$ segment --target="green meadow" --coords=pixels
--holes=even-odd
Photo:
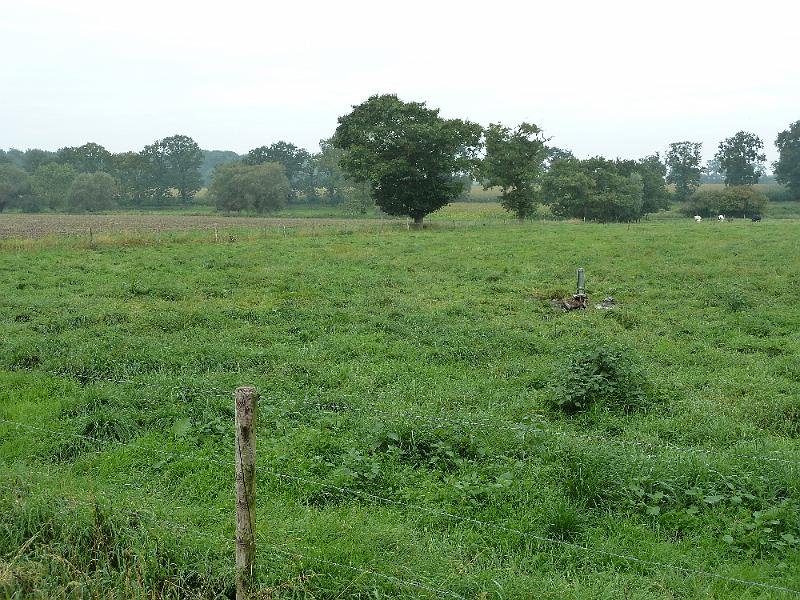
[[[800,595],[800,308],[797,303],[800,221],[791,218],[719,223],[663,218],[626,226],[541,221],[515,224],[493,204],[481,209],[456,206],[431,219],[424,231],[407,230],[404,223],[226,230],[217,244],[208,232],[127,233],[0,242],[0,598],[233,598],[234,591],[233,389],[252,384],[260,391],[257,434],[257,567],[252,598],[750,598],[786,598]],[[577,267],[585,267],[590,309],[563,313],[550,301],[574,294]],[[609,296],[615,308],[594,308]]]

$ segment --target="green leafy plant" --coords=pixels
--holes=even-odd
[[[619,344],[604,342],[593,342],[572,353],[570,360],[562,370],[550,402],[554,407],[568,414],[572,414],[588,410],[596,406],[612,410],[622,410],[626,412],[641,408],[647,401],[647,382],[639,360],[633,351]]]

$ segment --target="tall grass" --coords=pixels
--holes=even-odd
[[[792,220],[718,224],[667,218],[629,226],[542,222],[508,225],[487,218],[475,225],[408,231],[403,227],[266,230],[241,228],[215,242],[206,230],[140,238],[111,233],[95,241],[56,238],[0,246],[0,418],[29,426],[0,423],[0,597],[231,597],[233,561],[233,408],[229,390],[250,383],[260,389],[257,512],[260,525],[256,598],[435,597],[412,582],[469,597],[763,598],[778,593],[672,570],[665,563],[800,589],[800,505],[798,472],[800,320],[792,278],[800,225]],[[557,312],[549,300],[572,294],[576,267],[585,267],[591,303],[613,295],[617,309]],[[625,351],[573,361],[590,340]],[[562,411],[557,400],[578,389],[593,403]],[[649,566],[587,551],[581,547],[654,561]]]

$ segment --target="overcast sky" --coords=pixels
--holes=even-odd
[[[447,116],[514,125],[522,121],[538,123],[559,147],[570,148],[579,156],[637,157],[665,149],[669,141],[703,141],[706,160],[712,156],[720,140],[744,129],[762,137],[770,161],[775,158],[775,134],[800,118],[800,2],[768,0],[744,3],[733,1],[537,2],[406,0],[399,2],[341,0],[276,2],[139,0],[132,2],[27,0],[3,3],[0,27],[0,147],[52,149],[94,141],[114,151],[134,149],[176,132],[192,136],[203,148],[242,151],[282,139],[315,150],[319,139],[332,134],[338,117],[374,93],[396,93],[404,100],[426,101]]]

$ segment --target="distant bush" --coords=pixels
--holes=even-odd
[[[343,209],[347,214],[356,215],[363,215],[375,207],[375,202],[371,196],[369,186],[365,184],[356,184],[351,187],[345,187],[342,191],[343,200],[341,205]]]
[[[274,211],[284,207],[292,190],[283,165],[271,162],[254,165],[247,165],[239,163],[227,163],[216,167],[209,190],[215,201],[217,209],[223,211],[252,211],[261,213]]]
[[[731,186],[723,189],[720,207],[720,214],[738,217],[752,216],[754,214],[763,214],[769,201],[766,195],[756,190],[751,186]]]
[[[69,190],[67,197],[67,209],[72,212],[94,212],[106,210],[113,208],[117,192],[116,182],[112,176],[100,171],[93,173],[82,173],[76,176]]]
[[[664,168],[657,155],[636,161],[612,161],[599,157],[583,160],[569,158],[554,160],[541,181],[541,196],[554,215],[570,218],[579,218],[601,222],[631,222],[638,221],[647,214],[667,208],[668,194],[663,177]]]
[[[31,186],[35,200],[34,209],[42,210],[47,209],[58,210],[63,208],[70,189],[78,173],[72,166],[55,163],[46,163],[36,169],[31,178]]]
[[[689,196],[687,200],[681,207],[681,212],[688,216],[693,216],[698,215],[702,217],[708,217],[714,214],[719,214],[719,209],[721,190],[708,188],[700,188]]]
[[[743,217],[755,214],[764,214],[769,200],[765,194],[750,186],[728,186],[723,188],[711,187],[705,187],[698,190],[691,195],[683,206],[681,211],[688,216],[698,215],[704,217],[708,217],[720,214],[732,217]]]
[[[22,170],[10,164],[0,164],[0,213],[6,208],[10,208],[19,206],[26,196],[30,195],[30,183],[28,175]]]
[[[594,342],[575,351],[561,373],[552,398],[552,403],[554,407],[568,414],[572,414],[588,410],[596,406],[628,412],[642,407],[646,402],[646,380],[638,359],[632,351],[617,344],[605,342]]]

